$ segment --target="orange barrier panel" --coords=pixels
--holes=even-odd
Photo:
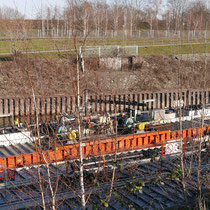
[[[2,170],[6,168],[9,169],[19,168],[20,167],[36,165],[45,163],[45,159],[49,163],[57,162],[60,161],[78,159],[79,157],[79,144],[58,147],[54,150],[44,151],[42,155],[37,152],[18,155],[6,157],[1,157],[0,160]],[[159,146],[163,147],[167,141],[172,140],[181,139],[180,131],[163,131],[139,134],[132,135],[128,136],[122,136],[118,137],[117,141],[117,152],[124,152],[134,150]],[[116,142],[115,138],[111,138],[113,139],[108,139],[96,141],[90,141],[84,144],[83,149],[83,153],[84,157],[96,156],[101,155],[111,154],[115,153],[115,146]],[[182,136],[184,140],[185,144],[192,137],[200,138],[202,129],[200,126],[196,128],[183,129]],[[203,131],[202,136],[206,131],[210,131],[210,127],[203,127]]]

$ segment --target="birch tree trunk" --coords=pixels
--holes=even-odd
[[[81,130],[81,126],[80,109],[80,78],[79,61],[79,56],[77,52],[77,96],[78,112],[78,122],[79,144],[80,161],[80,179],[81,193],[81,197],[82,207],[84,210],[86,205],[85,196],[84,179],[84,173],[83,156],[82,147]]]

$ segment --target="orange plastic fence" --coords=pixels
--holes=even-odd
[[[2,165],[1,169],[7,168],[12,169],[27,166],[37,165],[39,164],[50,163],[67,160],[73,160],[79,158],[79,144],[77,144],[59,147],[55,150],[51,150],[45,151],[41,154],[37,152],[18,155],[6,157],[1,157],[0,162]],[[173,140],[180,139],[180,131],[171,131],[167,130],[163,131],[146,133],[118,137],[117,142],[117,152],[123,152],[142,149],[147,148],[156,147],[165,145],[169,140]],[[91,141],[84,143],[82,150],[84,158],[101,155],[113,154],[115,151],[116,139],[106,139],[104,140]],[[189,137],[198,138],[205,133],[206,129],[210,131],[210,127],[203,127],[203,132],[201,127],[185,129],[183,131],[182,137],[185,141],[191,139]]]

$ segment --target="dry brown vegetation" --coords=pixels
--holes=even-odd
[[[201,87],[202,76],[205,69],[205,59],[195,60],[182,60],[178,57],[158,55],[160,56],[138,57],[136,60],[132,70],[127,64],[123,66],[122,70],[114,70],[99,66],[99,58],[85,58],[85,73],[81,75],[81,89],[87,88],[96,93],[119,93],[131,91],[147,91],[170,90],[177,86],[178,70],[180,67],[181,73],[182,88],[197,88]],[[36,94],[45,96],[61,94],[75,94],[76,80],[75,74],[76,72],[76,65],[74,62],[74,58],[57,60],[39,59],[40,58],[30,59],[22,55],[14,57],[12,61],[4,62],[0,64],[0,96],[24,96],[31,95],[30,86],[28,79],[28,73],[32,80]],[[207,64],[206,84],[210,88],[210,64],[208,61]]]

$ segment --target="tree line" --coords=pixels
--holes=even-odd
[[[201,0],[168,0],[164,2],[161,0],[117,0],[111,1],[103,0],[65,0],[65,7],[61,9],[57,6],[53,7],[45,6],[37,12],[36,18],[32,19],[28,19],[15,9],[4,7],[0,8],[0,29],[1,33],[6,31],[14,34],[14,27],[16,32],[21,30],[21,32],[33,29],[40,30],[43,36],[50,35],[50,31],[54,30],[56,34],[63,31],[63,35],[73,34],[78,32],[83,34],[85,36],[94,31],[99,36],[102,34],[107,35],[108,31],[112,30],[114,35],[118,35],[119,31],[124,31],[125,35],[132,35],[134,31],[143,30],[159,30],[176,31],[189,30],[193,31],[200,30],[206,30],[210,28],[209,20],[210,18],[210,9],[207,1]],[[9,23],[11,27],[7,27]]]

